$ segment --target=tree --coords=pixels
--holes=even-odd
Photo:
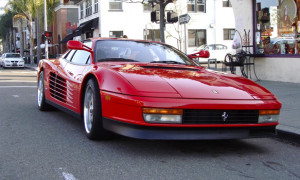
[[[33,40],[33,30],[32,23],[34,19],[34,18],[37,14],[43,12],[43,6],[44,0],[9,0],[8,4],[7,5],[11,10],[13,12],[16,14],[20,14],[24,16],[25,16],[29,23],[28,23],[30,38],[30,61],[33,65],[34,61],[34,56],[33,51],[34,45]],[[47,14],[49,18],[46,20],[52,22],[54,17],[54,7],[57,0],[46,0],[47,4],[48,10]],[[40,18],[43,18],[43,15],[41,15]]]
[[[12,27],[12,19],[14,15],[15,14],[11,11],[8,11],[0,17],[0,37],[2,40],[2,42],[7,42],[3,44],[9,45],[12,42],[9,42],[10,37],[9,39],[10,34],[9,32],[11,31]],[[9,48],[7,47],[6,47],[7,49]]]

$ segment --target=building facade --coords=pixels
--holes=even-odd
[[[129,3],[129,1],[117,0],[109,0],[105,1],[101,0],[79,0],[74,3],[79,7],[78,14],[78,27],[73,33],[73,37],[69,36],[66,40],[72,39],[83,40],[92,37],[121,37],[126,36],[131,39],[145,39],[149,40],[160,41],[160,37],[159,22],[151,22],[150,14],[152,10],[160,9],[157,6],[152,8],[150,5],[138,3]],[[186,26],[186,32],[184,32],[183,25],[179,25],[179,23],[166,23],[165,34],[166,43],[170,44],[182,50],[185,45],[184,43],[185,36],[187,39],[188,50],[192,50],[203,44],[224,44],[230,47],[231,46],[235,28],[235,23],[233,10],[229,1],[227,0],[203,0],[199,1],[191,0],[178,0],[173,3],[168,4],[166,8],[166,12],[171,11],[175,12],[179,15],[185,14],[189,14],[191,18],[190,22]]]
[[[77,28],[78,20],[78,16],[79,6],[75,5],[73,1],[67,0],[60,0],[58,5],[55,9],[55,18],[53,26],[53,44],[57,44],[59,46],[53,50],[57,51],[56,54],[60,54],[66,51],[67,49],[66,45],[62,43],[60,43],[65,37],[73,33],[73,31]]]
[[[236,28],[239,32],[243,32],[245,29],[250,32],[250,40],[251,50],[255,58],[254,60],[256,73],[259,78],[263,80],[278,81],[287,82],[300,83],[300,77],[298,73],[300,72],[300,41],[299,37],[300,31],[300,0],[247,0],[243,1],[237,0],[231,0],[235,16]]]

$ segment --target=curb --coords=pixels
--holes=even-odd
[[[281,139],[286,140],[297,143],[298,144],[300,144],[300,134],[295,133],[283,130],[277,129],[277,135],[276,137]]]
[[[37,69],[38,67],[29,66],[25,65],[26,70],[27,69],[30,69],[36,71],[37,71]]]

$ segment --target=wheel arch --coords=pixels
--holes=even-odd
[[[83,103],[84,93],[86,86],[87,82],[91,79],[95,79],[98,87],[100,90],[99,84],[97,78],[94,74],[90,73],[86,75],[82,82],[80,93],[80,113],[82,118],[83,114]]]

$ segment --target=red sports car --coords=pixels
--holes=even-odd
[[[275,128],[278,123],[281,104],[272,93],[259,85],[245,78],[230,74],[211,71],[194,63],[188,56],[171,46],[161,43],[137,40],[119,39],[109,39],[99,38],[97,39],[90,39],[84,42],[74,41],[68,41],[68,51],[58,59],[46,60],[41,60],[38,67],[38,93],[37,100],[39,109],[43,111],[53,106],[66,111],[83,120],[87,137],[91,139],[103,139],[108,138],[114,133],[130,137],[145,139],[184,140],[207,139],[235,139],[255,137],[264,137],[276,134]]]

